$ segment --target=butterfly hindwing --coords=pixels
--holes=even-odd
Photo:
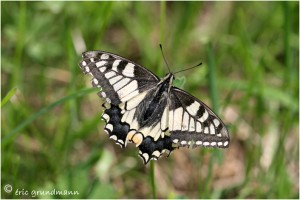
[[[106,108],[102,116],[102,119],[104,119],[106,123],[105,128],[104,130],[108,133],[110,138],[114,140],[115,140],[115,142],[123,148],[125,147],[125,143],[127,135],[130,129],[130,128],[129,124],[122,122],[121,121],[122,116],[121,111],[121,109],[117,106],[110,104],[108,108]]]
[[[171,104],[169,112],[169,129],[171,134],[172,142],[180,146],[190,146],[194,147],[198,146],[211,147],[218,147],[223,148],[228,147],[230,138],[229,139],[229,134],[224,124],[218,116],[206,105],[202,102],[186,92],[178,88],[173,87],[170,93],[171,95]]]

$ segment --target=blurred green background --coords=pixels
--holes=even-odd
[[[1,153],[1,198],[214,198],[299,198],[299,193],[299,37],[299,2],[1,2]],[[144,166],[138,155],[138,149],[131,145],[121,150],[103,131],[104,122],[100,120],[102,103],[96,94],[98,89],[91,89],[90,77],[83,75],[78,65],[83,51],[97,49],[119,54],[146,67],[159,76],[164,76],[167,72],[158,44],[163,43],[164,52],[173,71],[181,70],[203,61],[202,67],[179,74],[177,84],[212,107],[229,127],[232,142],[227,150],[198,148],[175,150],[167,159],[164,155],[159,161]],[[55,190],[70,192],[62,194],[48,193]]]

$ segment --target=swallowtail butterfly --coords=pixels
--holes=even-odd
[[[106,122],[105,129],[111,139],[112,139],[123,148],[130,142],[135,143],[139,149],[139,153],[145,164],[151,159],[156,160],[165,152],[169,154],[176,148],[187,146],[192,148],[199,146],[224,148],[228,147],[230,142],[229,133],[221,119],[205,104],[190,94],[172,85],[174,78],[174,74],[168,73],[165,77],[161,79],[145,68],[127,59],[112,53],[101,51],[89,51],[82,54],[83,59],[79,64],[84,73],[92,75],[92,85],[102,89],[98,94],[105,102],[101,105],[105,108],[102,118]]]

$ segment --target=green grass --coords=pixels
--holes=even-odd
[[[1,134],[1,198],[206,198],[299,198],[299,33],[299,2],[54,2],[1,2],[1,9]],[[162,158],[145,166],[137,155],[139,150],[132,145],[122,150],[103,132],[104,123],[100,119],[102,102],[96,94],[98,89],[91,89],[90,77],[83,75],[78,65],[82,51],[96,49],[116,53],[139,63],[160,76],[164,76],[168,72],[158,46],[162,43],[167,61],[174,72],[202,62],[203,66],[176,75],[176,84],[209,105],[226,123],[230,132],[231,144],[228,150],[197,148],[176,150],[167,158]],[[78,191],[78,194],[45,194],[54,190]],[[12,185],[14,192],[8,193],[3,189],[6,184]]]

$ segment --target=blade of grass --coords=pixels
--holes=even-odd
[[[161,1],[160,4],[160,45],[161,43],[163,48],[167,46],[165,41],[165,37],[166,33],[165,34],[166,20],[166,3],[165,1]],[[161,65],[163,59],[161,51],[157,51],[159,60],[160,66],[156,69],[158,74],[163,74],[163,73],[166,69],[166,67]],[[156,46],[158,47],[158,45]],[[158,50],[158,48],[156,49]]]
[[[285,80],[284,82],[288,88],[291,84],[293,80],[295,74],[293,70],[291,52],[290,46],[291,28],[291,11],[289,7],[289,2],[283,2],[283,6],[284,18],[284,45],[285,63],[285,78],[284,76]]]
[[[208,84],[210,95],[210,97],[212,101],[212,107],[214,111],[218,114],[219,107],[218,94],[216,76],[216,69],[215,60],[212,48],[212,45],[210,41],[206,46],[206,53],[208,69]],[[202,195],[203,198],[210,198],[211,193],[212,175],[212,170],[214,161],[216,157],[220,157],[220,156],[215,154],[219,154],[219,152],[218,151],[214,151],[213,150],[211,159],[209,161],[208,168],[208,172],[205,181],[204,189],[201,195]],[[200,195],[200,191],[198,191],[199,193]]]
[[[90,89],[84,89],[71,94],[62,98],[43,108],[39,111],[35,113],[28,118],[6,135],[4,137],[2,140],[2,145],[4,145],[8,143],[10,141],[23,129],[30,124],[36,119],[42,115],[48,112],[54,108],[72,99],[77,98],[84,95],[95,91],[97,89],[93,88],[88,88]]]
[[[17,38],[18,36],[15,52],[15,65],[13,69],[12,83],[11,81],[12,86],[17,85],[18,85],[21,83],[22,71],[21,64],[23,48],[24,48],[25,38],[24,38],[26,30],[26,10],[27,10],[26,6],[26,2],[20,2],[19,14],[18,21],[18,31]]]
[[[1,108],[7,103],[16,92],[17,90],[16,86],[15,88],[12,88],[3,99],[1,102]]]
[[[216,75],[217,77],[216,70],[215,59],[213,54],[212,45],[210,41],[207,45],[206,50],[207,57],[208,61],[208,84],[210,95],[210,97],[212,101],[212,107],[215,113],[218,114],[219,106],[218,95],[217,80]]]
[[[76,81],[76,76],[78,71],[77,67],[73,67],[78,63],[75,62],[76,58],[74,57],[75,53],[72,41],[71,31],[69,27],[67,27],[66,33],[66,44],[68,64],[70,69],[71,75],[71,79],[69,87],[69,91],[73,93],[74,92],[76,91],[76,84],[74,84]],[[78,121],[78,116],[77,103],[77,99],[73,98],[75,99],[70,100],[69,104],[70,110],[71,119],[72,125],[73,127]]]
[[[166,3],[165,1],[161,1],[160,4],[160,41],[163,45],[165,41],[165,35],[166,19]]]

